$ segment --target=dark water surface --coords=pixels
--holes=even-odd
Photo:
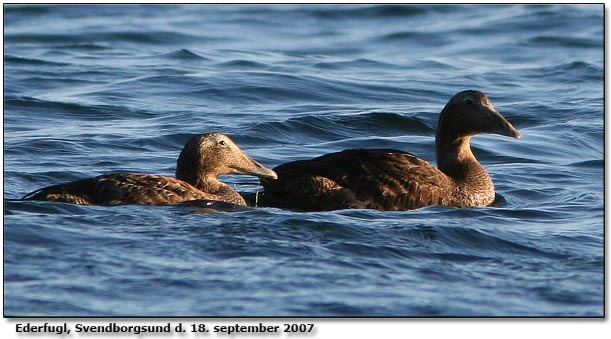
[[[4,6],[4,311],[6,316],[155,316],[603,316],[603,238],[604,222],[603,5],[523,5],[419,6],[321,5],[125,6]],[[403,212],[348,210],[320,213],[302,213],[271,208],[215,213],[197,206],[78,206],[60,203],[13,201],[39,187],[113,171],[133,171],[172,175],[180,148],[191,135],[213,131],[228,133],[252,157],[269,166],[349,148],[394,148],[408,151],[434,162],[433,139],[439,111],[453,94],[468,88],[487,92],[498,110],[522,132],[522,140],[486,135],[473,138],[473,150],[491,174],[501,198],[496,207],[456,209],[438,206]],[[260,189],[256,178],[229,175],[223,179],[247,194]]]

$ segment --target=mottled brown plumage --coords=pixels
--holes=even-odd
[[[209,133],[194,137],[188,141],[181,152],[177,162],[176,177],[135,173],[113,173],[43,188],[26,195],[23,200],[41,200],[82,204],[100,204],[107,205],[130,204],[149,204],[153,205],[168,204],[200,199],[223,201],[245,206],[245,201],[234,189],[218,180],[217,176],[225,174],[240,174],[276,178],[275,172],[263,166],[248,156],[227,136],[219,133]]]
[[[436,152],[438,168],[424,160],[406,152],[388,149],[352,149],[326,155],[309,160],[294,161],[278,166],[274,170],[278,175],[277,180],[261,179],[266,192],[260,202],[264,205],[309,210],[330,210],[348,208],[365,208],[383,210],[406,210],[432,205],[460,207],[489,205],[494,201],[495,191],[491,178],[474,156],[470,147],[470,138],[477,133],[494,133],[519,138],[521,134],[494,109],[487,96],[479,91],[470,90],[459,93],[452,97],[441,112],[436,134]]]

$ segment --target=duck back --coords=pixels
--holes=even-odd
[[[173,203],[197,199],[228,200],[213,194],[208,194],[181,180],[166,176],[134,173],[113,173],[47,187],[33,192],[22,199],[27,200],[41,200],[79,204],[98,204],[107,205],[130,204],[144,204],[155,205]]]
[[[403,151],[388,149],[352,149],[329,154],[309,160],[294,161],[278,166],[274,170],[278,175],[278,180],[261,180],[267,196],[262,201],[270,201],[280,207],[289,207],[306,210],[330,210],[348,208],[367,208],[383,210],[398,210],[413,209],[425,206],[442,204],[447,205],[451,204],[450,197],[454,187],[452,182],[434,166],[422,159]]]

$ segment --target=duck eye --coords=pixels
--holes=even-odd
[[[470,99],[466,99],[464,102],[469,105],[475,105],[473,101]]]
[[[225,140],[221,140],[217,142],[219,143],[218,144],[224,147],[228,146],[227,142]]]

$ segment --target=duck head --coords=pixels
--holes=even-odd
[[[441,112],[437,129],[437,138],[457,138],[470,137],[479,133],[492,133],[517,138],[521,137],[520,132],[515,129],[494,107],[487,96],[482,92],[474,90],[467,90],[454,95],[448,102]]]
[[[177,162],[176,177],[190,183],[195,183],[207,178],[215,178],[219,175],[230,174],[252,175],[259,177],[276,179],[277,175],[274,171],[262,165],[250,157],[243,151],[226,135],[219,133],[208,133],[193,137],[186,144],[181,152]]]

